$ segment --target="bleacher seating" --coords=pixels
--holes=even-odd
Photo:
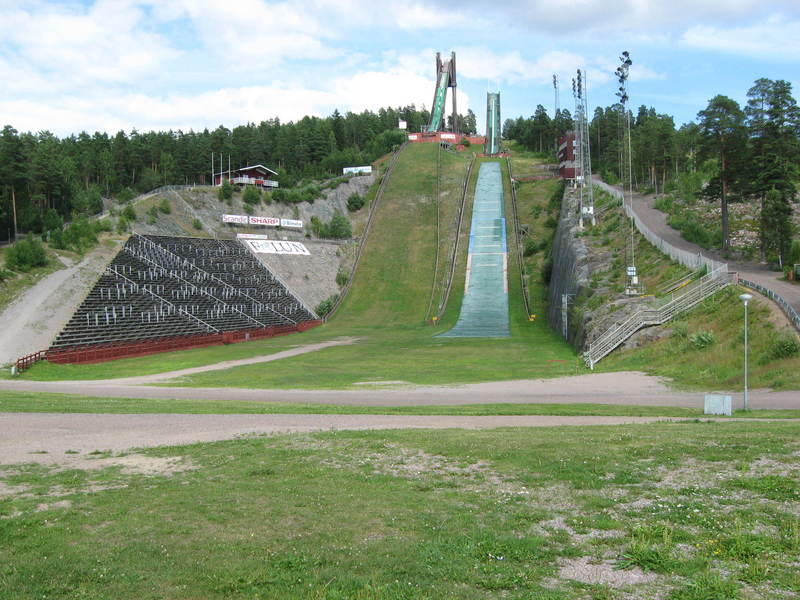
[[[177,337],[296,325],[316,318],[281,282],[238,241],[139,235],[134,234],[114,259],[52,345],[50,351],[58,351],[69,348],[116,343],[126,343]]]

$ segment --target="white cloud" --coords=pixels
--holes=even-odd
[[[222,123],[231,126],[238,123],[256,122],[277,116],[283,121],[297,120],[307,115],[327,116],[337,107],[342,113],[348,111],[377,110],[382,107],[414,104],[418,107],[430,106],[433,93],[433,80],[402,69],[386,71],[364,71],[326,83],[323,89],[282,82],[259,86],[229,87],[193,94],[172,94],[162,97],[138,93],[121,92],[101,94],[63,96],[57,104],[42,100],[0,100],[0,114],[13,116],[13,125],[20,131],[35,131],[47,127],[58,135],[67,135],[81,131],[153,130],[213,128]],[[460,90],[457,99],[460,112],[465,113],[469,106],[469,97]]]
[[[612,33],[622,31],[629,31],[640,35],[647,32],[679,31],[699,23],[710,22],[725,26],[749,22],[753,15],[779,10],[797,13],[798,7],[796,0],[672,0],[668,2],[663,0],[565,0],[559,3],[548,0],[508,0],[491,6],[498,22],[558,36],[579,31]],[[486,15],[487,3],[477,0],[440,0],[431,4]]]
[[[684,45],[703,50],[711,50],[779,62],[797,62],[800,58],[800,20],[789,21],[778,15],[773,15],[765,20],[748,26],[723,29],[717,27],[701,25],[693,27],[686,31],[681,40]]]
[[[207,53],[225,61],[227,69],[238,71],[261,71],[280,64],[289,59],[330,59],[342,54],[339,50],[326,44],[324,40],[336,37],[336,28],[325,22],[325,14],[315,10],[313,4],[285,2],[268,4],[260,0],[238,0],[232,5],[213,0],[183,0],[173,3],[169,18],[187,17],[200,34]]]
[[[99,0],[87,10],[80,6],[70,5],[66,7],[38,4],[25,8],[10,9],[4,13],[0,33],[5,52],[16,65],[17,77],[26,78],[33,68],[33,77],[47,75],[55,87],[67,85],[76,86],[98,81],[116,83],[129,81],[156,73],[165,62],[176,56],[177,52],[163,37],[145,29],[145,15],[141,8],[125,0]]]

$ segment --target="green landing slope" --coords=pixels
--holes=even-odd
[[[476,187],[468,249],[465,292],[458,320],[454,327],[438,337],[509,337],[507,261],[507,247],[503,193],[503,185],[500,162],[488,162],[481,164]]]

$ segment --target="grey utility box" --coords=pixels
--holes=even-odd
[[[705,394],[704,410],[704,414],[711,415],[721,415],[732,416],[732,409],[731,396],[718,394]]]

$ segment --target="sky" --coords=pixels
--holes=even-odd
[[[629,50],[632,60],[629,85],[630,106],[646,105],[674,117],[677,125],[691,121],[715,94],[724,94],[744,104],[747,91],[758,77],[791,81],[797,98],[800,85],[800,0],[509,0],[499,3],[471,0],[313,0],[285,2],[266,0],[143,0],[29,1],[0,0],[0,126],[10,124],[19,131],[50,131],[61,137],[85,131],[199,130],[278,118],[284,122],[315,115],[413,104],[430,108],[435,86],[435,52],[457,52],[458,110],[473,109],[483,130],[487,91],[500,91],[502,119],[532,115],[538,103],[554,114],[553,73],[560,77],[560,107],[574,110],[571,80],[580,67],[587,75],[588,107],[613,105],[618,84],[614,75],[622,50]]]

